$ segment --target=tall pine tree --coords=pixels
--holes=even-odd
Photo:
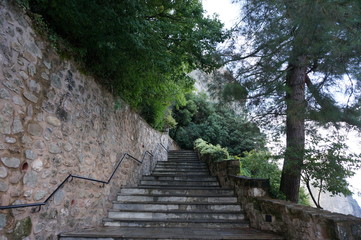
[[[351,125],[360,127],[359,114],[359,104],[356,90],[360,90],[361,78],[361,2],[357,0],[252,0],[234,0],[243,5],[242,20],[235,29],[236,33],[231,46],[223,53],[226,62],[234,63],[239,81],[250,92],[249,103],[256,108],[258,112],[264,116],[275,115],[286,115],[286,148],[280,188],[289,201],[297,201],[300,183],[300,179],[305,151],[305,121],[310,120],[325,123],[345,122]],[[336,102],[332,93],[343,87],[348,96],[348,101]]]

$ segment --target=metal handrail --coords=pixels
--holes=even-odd
[[[109,184],[116,172],[125,157],[128,157],[132,159],[140,164],[142,164],[147,154],[153,157],[153,154],[147,150],[143,153],[143,157],[141,161],[136,158],[128,153],[124,153],[122,157],[118,162],[111,175],[107,181],[100,180],[86,177],[69,174],[62,182],[50,195],[44,202],[38,203],[21,204],[4,206],[0,206],[0,210],[9,209],[19,208],[32,207],[37,207],[39,208],[32,211],[36,212],[40,211],[41,207],[42,206],[47,204],[47,203],[56,193],[63,185],[71,179],[70,181],[74,178],[80,179],[88,181],[102,183],[103,185],[105,184]],[[158,143],[157,146],[159,145],[168,152],[168,148],[165,147],[162,143]]]

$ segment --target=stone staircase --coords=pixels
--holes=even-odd
[[[167,162],[158,162],[151,176],[144,176],[137,188],[122,188],[113,204],[113,208],[109,210],[108,217],[103,220],[104,227],[85,230],[80,232],[66,233],[60,235],[61,240],[98,239],[106,240],[115,239],[271,239],[284,239],[279,236],[262,232],[249,228],[249,224],[238,202],[233,190],[221,188],[216,178],[210,176],[206,165],[198,160],[197,155],[192,151],[170,151]]]

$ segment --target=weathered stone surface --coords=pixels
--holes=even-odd
[[[13,171],[9,178],[9,182],[12,184],[16,184],[19,183],[22,177],[22,174],[21,173],[16,171],[16,172]]]
[[[39,191],[37,191],[34,195],[34,200],[37,201],[41,200],[42,199],[47,195],[47,191],[41,190]]]
[[[11,144],[16,143],[16,139],[11,137],[6,137],[5,140],[5,142]]]
[[[34,64],[29,64],[28,67],[28,72],[30,76],[34,76],[36,73],[36,68]]]
[[[64,191],[63,190],[59,190],[54,196],[54,204],[56,205],[60,205],[64,199],[65,197]]]
[[[6,102],[0,112],[0,132],[4,134],[11,134],[11,127],[13,119],[13,108],[11,104],[7,103]]]
[[[27,217],[17,222],[14,230],[10,235],[12,238],[13,239],[23,239],[31,234],[32,226],[32,222],[30,217]]]
[[[33,80],[29,80],[28,83],[28,87],[30,90],[30,91],[34,92],[39,93],[41,89],[40,85],[35,81]]]
[[[35,124],[29,124],[28,127],[28,131],[31,135],[36,136],[41,136],[43,131],[42,127],[38,124],[34,123]]]
[[[38,101],[38,97],[37,97],[33,94],[29,92],[24,92],[23,94],[25,98],[34,103],[37,103]]]
[[[5,167],[1,166],[0,169],[0,178],[5,178],[6,177],[8,173],[7,174],[7,169]]]
[[[49,146],[49,152],[54,154],[58,154],[61,153],[61,149],[60,148],[57,144],[53,143],[52,142]]]
[[[1,88],[0,91],[0,99],[10,99],[11,96],[9,92],[5,88]]]
[[[49,77],[47,73],[43,72],[42,71],[41,76],[42,78],[46,80],[49,80]]]
[[[6,219],[7,219],[5,214],[0,213],[0,230],[4,228],[6,225],[6,221],[7,223]]]
[[[33,170],[32,172],[31,170],[27,172],[24,176],[23,181],[24,185],[28,186],[29,187],[36,187],[37,181],[37,175]]]
[[[10,168],[18,168],[20,165],[20,159],[13,157],[2,157],[1,160],[5,166],[6,166]]]
[[[15,95],[14,97],[13,95],[13,102],[17,105],[21,106],[25,106],[25,102],[23,100],[20,96]]]
[[[57,127],[61,126],[61,121],[57,118],[52,116],[48,116],[46,119],[47,123],[48,123],[53,126]]]
[[[28,74],[23,71],[20,71],[19,74],[23,79],[27,79],[30,77],[27,75]]]
[[[70,152],[72,149],[72,145],[71,144],[67,142],[67,143],[64,144],[63,147],[65,151]]]
[[[45,145],[43,141],[38,140],[38,141],[35,142],[33,146],[34,148],[40,150],[45,148]]]
[[[34,160],[37,158],[37,154],[35,153],[31,150],[26,150],[25,152],[25,156],[27,159]]]
[[[14,118],[13,125],[13,131],[12,129],[13,134],[15,134],[20,133],[24,131],[22,123],[19,115],[18,115]]]
[[[8,184],[6,182],[2,180],[0,180],[0,192],[6,192],[9,188]]]
[[[51,84],[54,88],[61,89],[62,87],[62,83],[60,78],[57,74],[53,74],[50,76]]]
[[[37,172],[40,172],[43,168],[43,162],[39,159],[35,160],[32,164],[32,168]]]
[[[51,62],[49,62],[45,60],[44,59],[43,63],[46,67],[46,68],[50,70],[51,68]]]

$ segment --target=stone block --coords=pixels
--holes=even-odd
[[[29,124],[28,127],[28,131],[31,135],[36,136],[41,136],[43,131],[43,129],[40,125],[36,123],[31,123],[33,124]]]
[[[1,160],[5,166],[6,166],[10,168],[18,168],[20,165],[20,159],[13,157],[2,157]]]
[[[38,99],[38,97],[37,97],[33,94],[30,92],[24,92],[23,95],[25,98],[34,103],[37,103]]]
[[[1,166],[0,169],[0,178],[5,178],[8,174],[7,169],[5,167]]]
[[[23,181],[24,185],[29,186],[27,187],[32,187],[32,188],[36,187],[38,181],[37,177],[37,173],[33,171],[31,171],[31,170],[27,172],[24,176]]]
[[[57,127],[61,126],[61,121],[57,118],[52,116],[48,116],[46,119],[47,123],[48,123],[53,126]]]

